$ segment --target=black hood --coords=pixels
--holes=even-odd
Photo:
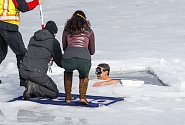
[[[34,39],[37,41],[42,41],[53,38],[55,37],[46,29],[41,29],[43,30],[40,30],[34,33]]]

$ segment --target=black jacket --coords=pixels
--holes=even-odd
[[[23,62],[21,63],[21,67],[26,70],[39,72],[46,73],[47,73],[48,68],[48,64],[51,59],[53,58],[56,64],[60,67],[62,67],[61,64],[62,53],[59,41],[56,39],[55,38],[48,30],[44,29],[42,30],[38,30],[40,31],[35,32],[34,36],[30,39],[28,47],[28,50],[23,59]]]

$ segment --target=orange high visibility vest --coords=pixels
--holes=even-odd
[[[18,25],[20,22],[20,11],[16,8],[15,7],[14,2],[13,4],[12,0],[0,0],[0,21],[6,22],[9,23]]]

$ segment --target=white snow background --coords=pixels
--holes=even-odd
[[[0,78],[3,82],[0,86],[0,125],[30,125],[34,124],[39,125],[103,125],[174,125],[185,125],[185,35],[185,0],[43,0],[43,7],[44,21],[53,20],[57,23],[59,30],[57,37],[61,44],[62,31],[65,23],[76,10],[82,10],[86,13],[87,17],[90,21],[96,37],[96,52],[92,59],[92,67],[90,73],[90,80],[87,95],[119,97],[125,97],[125,100],[108,106],[104,106],[95,108],[64,106],[46,105],[36,103],[27,101],[6,102],[14,98],[22,95],[24,88],[19,86],[18,73],[16,66],[16,61],[14,53],[9,49],[7,57],[0,66]],[[97,88],[91,87],[96,80],[94,72],[97,65],[103,62],[110,64],[112,73],[124,73],[136,71],[142,71],[149,70],[153,72],[168,86],[161,86],[146,84],[137,87],[118,85],[105,86]],[[40,24],[39,7],[29,12],[21,14],[20,32],[22,33],[23,39],[26,47],[30,38],[36,30],[40,29]],[[63,79],[63,70],[55,65],[52,67],[53,73],[48,73],[56,83],[61,93],[64,92]],[[72,92],[78,95],[78,74],[75,70],[74,75]]]

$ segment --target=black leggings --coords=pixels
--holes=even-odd
[[[66,72],[74,72],[72,71],[77,70],[79,73],[79,78],[83,78],[88,77],[91,66],[91,62],[92,61],[78,58],[69,58],[69,59],[67,58],[63,58],[61,62],[63,67],[64,68]]]

